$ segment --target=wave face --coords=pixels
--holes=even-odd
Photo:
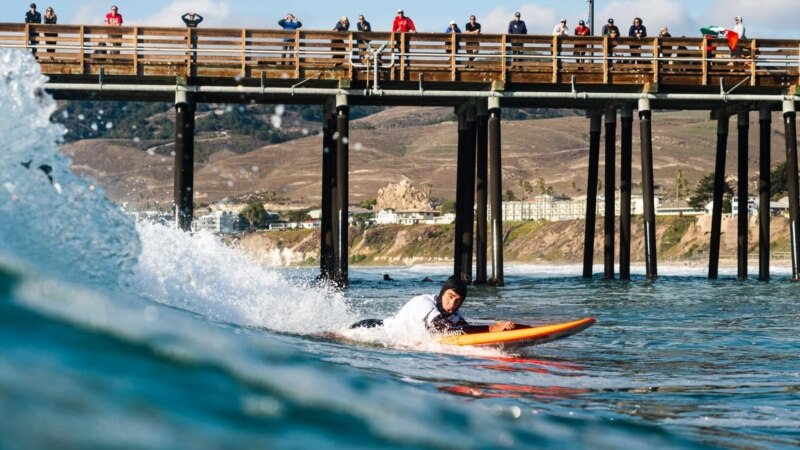
[[[60,152],[57,145],[65,130],[49,120],[55,109],[55,102],[44,90],[45,78],[29,53],[2,50],[0,57],[0,132],[3,150],[0,154],[0,217],[1,253],[9,254],[41,271],[65,275],[71,279],[105,284],[114,282],[134,267],[140,246],[132,221],[115,205],[105,199],[102,191],[94,182],[76,177],[70,170],[71,161]]]

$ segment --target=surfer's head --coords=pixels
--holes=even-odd
[[[438,307],[444,312],[448,314],[453,314],[458,310],[467,296],[467,285],[463,280],[456,276],[451,276],[446,280],[441,289],[437,299]]]

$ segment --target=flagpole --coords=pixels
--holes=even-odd
[[[594,18],[594,0],[586,0],[589,5],[589,16],[590,28],[592,32],[591,35],[596,35],[596,28]]]

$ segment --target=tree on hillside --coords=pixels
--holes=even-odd
[[[544,191],[544,195],[545,194],[552,196],[556,193],[555,192],[553,186],[547,186]]]
[[[516,201],[517,199],[514,193],[511,189],[507,189],[503,195],[502,196],[502,201]]]
[[[302,209],[298,210],[294,210],[286,212],[285,215],[288,221],[293,222],[300,222],[306,220],[308,217],[309,209]]]
[[[689,185],[688,181],[685,177],[681,169],[678,169],[676,173],[675,180],[675,186],[677,199],[681,199],[686,198],[689,194]]]
[[[242,210],[241,215],[249,222],[251,229],[262,229],[265,225],[266,210],[261,202],[253,202],[249,204]]]
[[[714,186],[714,172],[704,175],[698,182],[697,185],[689,199],[688,203],[692,208],[700,210],[704,208],[706,204],[713,200]],[[729,182],[726,179],[723,183],[723,195],[733,195],[733,190]]]
[[[535,181],[537,191],[539,195],[545,194],[546,192],[546,185],[545,181],[542,177],[538,177]]]
[[[574,180],[570,180],[568,183],[568,188],[576,192],[577,190],[577,186],[575,181]]]
[[[376,198],[368,198],[370,199],[363,200],[360,204],[361,208],[372,210],[374,206],[375,206],[377,202]]]
[[[773,167],[770,172],[770,191],[772,199],[778,199],[788,194],[788,187],[786,170],[787,168],[785,160]]]
[[[440,211],[443,215],[444,214],[452,212],[455,212],[455,208],[456,204],[454,200],[446,199],[441,201],[442,202],[440,206]]]

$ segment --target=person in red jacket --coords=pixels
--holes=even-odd
[[[575,36],[592,36],[591,29],[585,25],[585,20],[579,20],[578,25],[574,30]],[[575,44],[575,50],[576,48],[575,56],[582,56],[586,54],[585,50],[588,46],[585,44]],[[583,60],[578,58],[577,63],[582,64]]]
[[[392,31],[393,33],[397,33],[416,32],[416,28],[412,19],[404,15],[404,11],[401,9],[397,9],[397,14],[393,22]]]
[[[106,14],[105,19],[105,24],[111,26],[122,26],[123,20],[121,14],[118,14],[118,9],[116,5],[112,5],[110,12]],[[122,35],[114,34],[109,34],[109,39],[118,40],[122,38]],[[122,45],[121,42],[115,42],[112,46],[118,47]],[[121,53],[117,50],[118,51],[111,51],[108,53],[117,54]]]
[[[408,41],[404,33],[415,33],[416,29],[412,19],[404,15],[404,11],[401,9],[397,9],[397,14],[393,22],[392,28],[392,32],[396,34],[395,41],[395,51],[402,52],[403,47],[401,46],[401,42],[404,42],[406,47],[405,52],[408,53]],[[405,63],[407,67],[410,63],[406,61]]]

